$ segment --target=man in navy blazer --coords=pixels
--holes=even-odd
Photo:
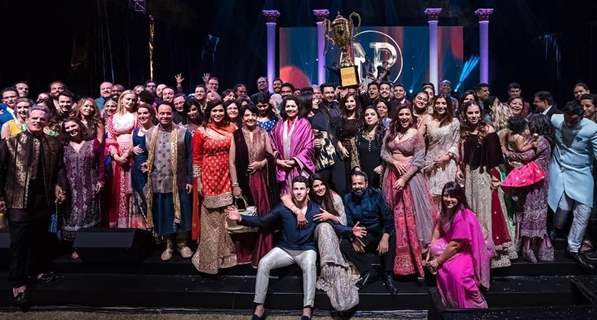
[[[228,209],[228,219],[243,225],[259,227],[270,227],[275,225],[279,227],[281,232],[281,238],[277,245],[260,260],[257,271],[254,301],[256,305],[252,320],[259,320],[264,319],[264,304],[267,293],[270,271],[295,264],[299,265],[303,272],[303,290],[304,294],[302,319],[307,320],[311,318],[312,308],[314,304],[316,280],[316,265],[317,255],[314,234],[316,223],[313,218],[322,211],[319,206],[308,199],[309,189],[309,179],[299,175],[292,180],[292,200],[302,216],[303,213],[307,221],[306,225],[299,227],[296,216],[291,210],[281,204],[276,207],[268,214],[264,216],[241,216],[237,209]]]

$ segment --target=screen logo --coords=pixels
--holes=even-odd
[[[389,82],[396,82],[402,73],[403,65],[403,58],[402,51],[397,42],[387,34],[376,30],[365,30],[358,33],[354,36],[353,44],[355,64],[358,68],[361,82],[365,84],[378,79],[383,81],[386,77]]]

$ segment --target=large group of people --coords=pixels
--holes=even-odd
[[[244,83],[222,91],[217,77],[207,74],[189,95],[183,91],[184,78],[178,74],[174,88],[151,80],[130,89],[106,81],[99,85],[99,98],[77,97],[63,82],[55,81],[33,101],[25,81],[1,90],[0,210],[11,237],[10,275],[16,302],[28,302],[31,280],[50,281],[45,237],[53,219],[62,240],[73,241],[79,230],[95,227],[149,229],[162,246],[161,259],[168,262],[175,254],[190,260],[200,273],[217,274],[221,269],[247,263],[257,268],[254,319],[263,319],[270,270],[297,263],[303,271],[303,317],[310,319],[316,288],[326,291],[335,310],[346,311],[358,305],[358,290],[370,283],[377,272],[390,293],[396,294],[395,278],[409,276],[423,280],[427,274],[436,274],[439,293],[446,306],[457,308],[487,308],[481,288],[488,288],[490,269],[510,266],[512,260],[549,261],[554,259],[553,238],[567,236],[567,253],[582,267],[593,270],[597,257],[590,241],[597,241],[593,191],[593,162],[597,154],[596,97],[583,82],[574,86],[572,100],[558,107],[549,91],[536,92],[531,103],[525,102],[519,83],[508,85],[508,98],[501,100],[490,94],[489,85],[482,83],[456,98],[449,81],[441,81],[437,94],[434,85],[426,82],[409,100],[404,85],[373,81],[364,87],[346,88],[329,84],[300,88],[276,78],[269,93],[265,77],[257,79],[258,92],[249,96]],[[74,250],[71,259],[81,258]]]

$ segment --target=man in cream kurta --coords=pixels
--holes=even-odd
[[[191,200],[190,193],[192,189],[192,164],[191,135],[186,128],[180,127],[173,123],[174,107],[167,103],[161,103],[157,109],[159,124],[148,131],[145,136],[145,143],[140,146],[148,155],[148,160],[140,167],[147,175],[146,193],[148,222],[152,223],[156,234],[166,238],[166,247],[160,258],[165,261],[170,260],[174,251],[174,242],[177,241],[177,250],[183,258],[190,258],[193,254],[187,243],[188,233],[191,229]]]

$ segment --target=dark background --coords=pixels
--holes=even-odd
[[[597,1],[538,1],[507,0],[501,1],[417,1],[413,0],[335,1],[280,0],[276,1],[212,0],[147,0],[147,9],[156,20],[155,80],[173,85],[175,73],[182,72],[185,77],[185,90],[190,91],[200,80],[204,71],[220,76],[220,89],[228,88],[239,82],[247,83],[250,91],[254,91],[256,77],[265,74],[265,24],[260,10],[272,8],[281,11],[279,26],[313,26],[315,22],[311,9],[329,8],[332,18],[339,10],[343,15],[355,11],[361,14],[364,25],[426,25],[425,7],[442,7],[440,25],[464,25],[465,61],[478,53],[478,20],[473,11],[482,6],[496,9],[490,20],[490,77],[492,89],[499,97],[505,97],[505,86],[512,81],[521,82],[526,97],[541,89],[552,90],[558,102],[571,99],[573,83],[583,81],[593,87],[597,87]],[[16,1],[2,0],[0,4],[0,40],[0,86],[8,86],[19,80],[29,81],[33,95],[45,90],[52,80],[64,80],[71,89],[79,94],[98,96],[98,84],[104,79],[131,86],[149,79],[148,46],[148,16],[132,11],[128,0],[94,0]],[[463,86],[468,89],[478,82],[478,66]],[[216,47],[211,37],[220,39]]]

